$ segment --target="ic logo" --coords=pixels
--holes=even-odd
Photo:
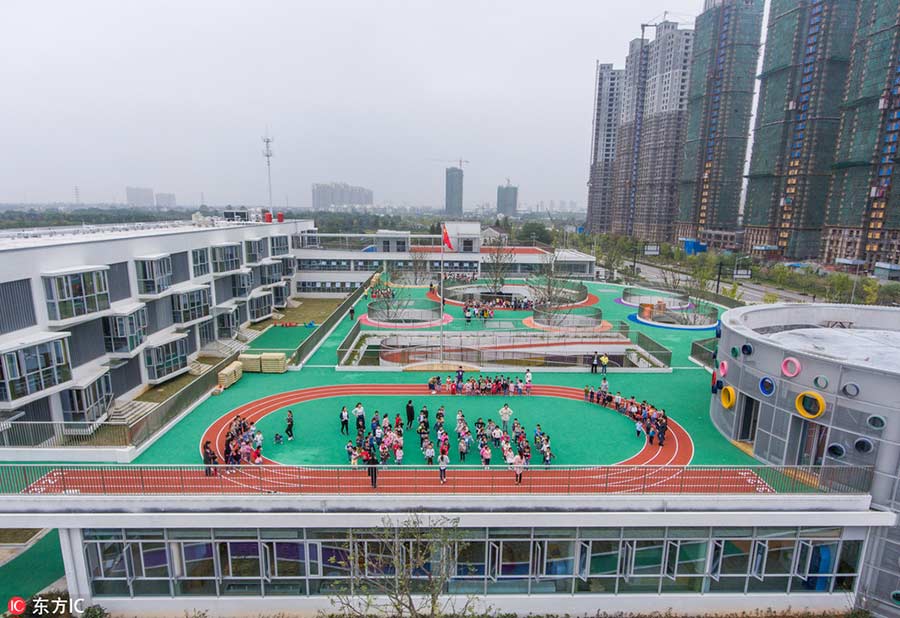
[[[26,601],[21,597],[16,596],[10,598],[8,602],[8,611],[11,615],[18,616],[24,614],[26,609]]]

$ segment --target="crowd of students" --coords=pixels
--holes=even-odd
[[[530,395],[532,390],[532,372],[527,368],[524,377],[508,376],[504,375],[472,377],[465,378],[463,369],[459,366],[454,377],[449,375],[442,381],[440,374],[430,377],[427,384],[430,394],[471,395],[494,395],[513,396]]]
[[[362,402],[358,402],[350,411],[344,405],[339,414],[342,434],[349,435],[349,418],[355,417],[356,438],[348,440],[344,448],[348,463],[353,467],[367,465],[374,488],[377,483],[377,466],[402,464],[408,444],[406,434],[414,431],[418,438],[418,445],[427,466],[438,464],[441,484],[446,482],[446,469],[450,461],[451,441],[455,439],[459,464],[465,464],[470,453],[476,454],[485,470],[491,466],[495,449],[499,449],[502,462],[516,473],[516,482],[520,483],[523,472],[531,465],[533,453],[538,452],[543,465],[550,465],[555,455],[552,451],[550,437],[539,424],[535,426],[530,441],[525,427],[514,415],[507,402],[498,411],[499,423],[492,418],[485,420],[480,416],[471,426],[461,409],[457,410],[454,424],[450,425],[444,405],[435,412],[433,424],[427,405],[423,405],[416,416],[412,399],[406,403],[406,420],[397,412],[392,420],[389,414],[376,411],[369,420]]]
[[[584,401],[591,403],[595,403],[615,410],[621,414],[628,416],[635,424],[636,437],[644,436],[651,445],[655,443],[660,447],[664,446],[668,429],[668,419],[665,409],[657,408],[645,400],[638,402],[635,397],[624,398],[619,391],[611,395],[607,379],[604,375],[598,388],[590,385],[584,386]]]

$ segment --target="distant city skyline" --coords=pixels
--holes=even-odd
[[[691,19],[702,9],[700,0],[653,0],[619,5],[573,0],[548,16],[544,2],[530,1],[423,3],[340,1],[319,5],[268,4],[251,10],[235,0],[187,5],[164,0],[149,11],[135,4],[90,0],[75,4],[49,0],[6,5],[0,31],[9,53],[0,67],[5,92],[0,108],[8,121],[1,126],[7,165],[0,166],[0,203],[75,203],[74,187],[78,185],[81,203],[125,203],[124,186],[144,182],[177,195],[179,204],[220,204],[267,204],[266,170],[260,140],[267,130],[275,139],[272,175],[274,205],[311,206],[311,183],[342,178],[373,190],[379,202],[443,208],[445,164],[433,160],[468,159],[464,207],[495,201],[498,179],[519,178],[519,202],[585,201],[585,162],[590,155],[591,81],[596,59],[620,62],[627,41],[639,35],[641,23],[670,9]],[[21,25],[41,23],[41,38]],[[566,42],[535,47],[534,40]],[[246,44],[234,46],[235,30]],[[473,44],[457,46],[460,35]],[[159,45],[160,31],[170,44]]]

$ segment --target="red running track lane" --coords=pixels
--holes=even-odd
[[[466,493],[476,494],[503,493],[543,494],[638,493],[772,493],[772,489],[751,470],[714,470],[686,467],[692,458],[694,447],[689,434],[670,417],[669,439],[664,447],[646,443],[636,455],[615,465],[573,470],[534,466],[525,473],[523,483],[516,486],[512,472],[501,469],[450,469],[446,485],[439,484],[437,471],[387,466],[379,467],[378,490],[371,488],[365,468],[355,469],[345,466],[323,469],[273,465],[239,467],[231,473],[208,476],[198,469],[128,467],[101,469],[57,469],[34,479],[26,479],[24,494],[172,495],[247,494],[341,494],[374,493],[418,494],[423,492],[447,494]],[[210,440],[220,455],[231,419],[238,413],[253,422],[286,406],[326,397],[345,396],[358,399],[368,395],[422,396],[428,392],[423,386],[406,384],[374,384],[370,385],[335,385],[301,389],[273,395],[244,405],[222,416],[207,429],[200,443]],[[583,400],[583,390],[571,387],[538,385],[532,395]]]

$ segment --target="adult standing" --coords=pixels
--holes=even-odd
[[[339,416],[341,425],[341,433],[344,435],[349,435],[349,414],[347,410],[346,406],[342,406]]]
[[[406,407],[406,417],[407,421],[406,426],[407,428],[411,428],[413,424],[415,416],[415,412],[414,407],[412,400],[408,400]]]
[[[601,373],[604,375],[606,375],[609,362],[609,358],[605,352],[601,355],[600,359]]]
[[[446,471],[450,461],[449,456],[443,451],[438,458],[439,473],[440,483],[445,485],[446,481]]]
[[[286,418],[286,425],[285,434],[290,442],[294,440],[293,433],[294,420],[292,410],[288,410]]]
[[[207,440],[203,446],[202,458],[205,468],[204,470],[205,476],[213,476],[213,452],[211,446],[211,441]]]
[[[359,401],[355,406],[352,411],[353,415],[355,416],[356,422],[357,431],[365,431],[365,413],[363,405]]]
[[[508,424],[513,412],[506,402],[499,411],[499,415],[502,421],[502,431],[507,434],[508,431]]]
[[[521,449],[514,458],[513,461],[513,469],[515,473],[515,482],[517,485],[522,483],[522,477],[525,465],[525,462]]]
[[[366,461],[368,475],[370,478],[371,488],[377,488],[378,466],[378,460],[374,452],[370,452],[368,457]]]
[[[592,356],[591,363],[591,373],[596,375],[598,367],[600,361],[598,353],[595,351]]]
[[[349,317],[350,321],[354,321],[355,315],[355,306],[351,306],[349,310]]]

